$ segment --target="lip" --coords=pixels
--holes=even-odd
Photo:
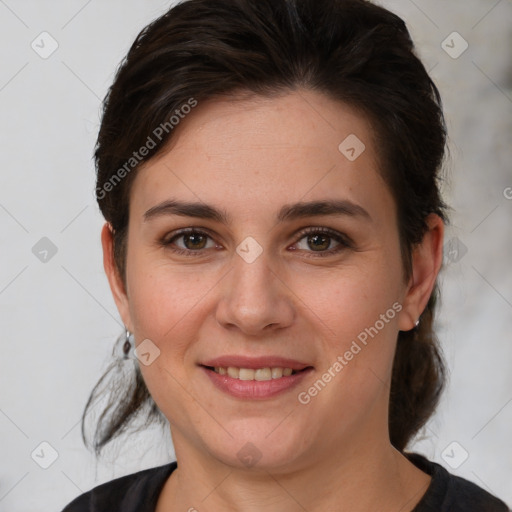
[[[299,371],[312,366],[312,365],[295,360],[276,356],[252,357],[237,355],[225,355],[200,363],[201,366],[216,367],[232,367],[252,369],[265,368],[277,368],[275,367],[290,368],[293,370]]]
[[[289,376],[284,376],[280,378],[266,381],[259,381],[253,380],[249,381],[245,381],[225,375],[221,375],[210,369],[205,366],[200,366],[200,369],[205,373],[216,388],[233,397],[243,399],[262,400],[271,398],[289,391],[297,386],[309,373],[313,371],[313,367],[302,365],[305,369]],[[295,361],[294,363],[297,367],[300,364]],[[243,368],[250,368],[247,366],[240,366]],[[255,364],[255,359],[250,361]],[[289,368],[292,366],[284,366]],[[281,366],[280,364],[275,366]]]

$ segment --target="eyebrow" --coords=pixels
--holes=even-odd
[[[359,217],[365,220],[371,220],[369,213],[361,206],[349,200],[344,199],[342,200],[322,200],[306,202],[301,202],[285,205],[280,209],[277,218],[278,222],[289,221],[306,217],[325,216],[340,216]],[[207,204],[199,202],[185,202],[171,199],[163,202],[151,208],[144,213],[143,218],[144,222],[160,216],[173,215],[192,217],[213,220],[228,225],[231,223],[231,219],[225,210],[221,210]]]

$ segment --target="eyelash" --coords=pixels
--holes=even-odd
[[[305,251],[312,254],[305,257],[313,257],[313,258],[330,256],[338,253],[345,249],[353,247],[353,243],[347,236],[340,233],[329,228],[319,227],[311,227],[300,231],[297,235],[297,243],[307,236],[311,235],[320,234],[325,235],[329,238],[334,239],[339,245],[333,249],[325,251]],[[173,242],[177,239],[186,235],[199,235],[208,237],[212,239],[211,235],[204,231],[194,228],[187,228],[174,233],[171,238],[166,237],[160,241],[161,245],[171,250],[178,255],[197,256],[201,256],[204,249],[194,250],[183,249],[173,246]]]

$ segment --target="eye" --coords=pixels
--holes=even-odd
[[[320,257],[333,255],[353,246],[350,240],[347,236],[328,228],[318,227],[313,227],[302,231],[299,235],[301,237],[295,245],[295,248],[311,253],[317,253],[311,256],[314,257]]]
[[[203,231],[189,228],[190,229],[185,229],[173,234],[173,236],[164,238],[161,242],[162,245],[178,254],[185,254],[190,255],[195,253],[200,254],[205,249],[210,249],[215,247],[219,247],[213,240],[209,234]]]
[[[343,234],[329,228],[317,227],[312,227],[301,231],[298,235],[301,238],[292,246],[292,250],[300,250],[305,252],[310,257],[319,257],[333,255],[353,246],[350,238]],[[160,242],[161,245],[177,254],[195,256],[200,256],[208,249],[221,248],[207,232],[194,228],[188,228],[173,233],[169,236],[164,237]]]

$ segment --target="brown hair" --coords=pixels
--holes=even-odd
[[[439,92],[416,54],[404,21],[388,10],[363,0],[187,0],[176,5],[141,31],[121,65],[104,102],[103,117],[95,153],[97,172],[97,200],[103,215],[113,228],[115,262],[124,283],[130,188],[139,165],[157,155],[172,137],[174,124],[171,117],[185,111],[184,105],[242,92],[271,96],[302,88],[313,90],[354,107],[367,116],[376,131],[382,172],[396,202],[405,278],[411,275],[411,251],[426,233],[426,217],[433,212],[446,221],[445,207],[439,192],[439,176],[445,151],[446,131]],[[390,394],[389,425],[391,443],[401,452],[434,412],[445,382],[445,368],[433,327],[437,285],[416,329],[399,333],[394,361]],[[130,361],[131,376],[118,377],[122,363],[116,359],[90,395],[82,420],[82,434],[87,445],[84,425],[87,414],[105,393],[109,393],[109,401],[96,422],[92,444],[96,452],[125,429],[143,410],[148,422],[155,418],[165,421],[146,388],[136,361]],[[143,156],[134,152],[143,147],[153,147]]]

